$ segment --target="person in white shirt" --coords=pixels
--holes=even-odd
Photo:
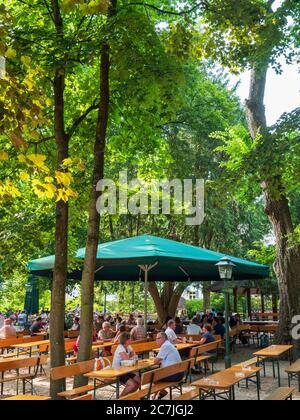
[[[112,365],[112,368],[117,369],[122,365],[122,360],[133,360],[136,356],[130,344],[130,334],[125,332],[120,335],[119,340],[120,343],[115,352]],[[141,381],[139,375],[136,373],[128,373],[130,374],[123,375],[120,379],[121,383],[126,386],[125,387],[120,397],[122,397],[135,392],[140,388]]]
[[[169,341],[174,345],[178,343],[182,343],[183,341],[182,339],[178,338],[175,332],[176,324],[174,320],[169,320],[167,324],[168,327],[167,328],[165,332]]]
[[[190,335],[201,335],[202,333],[201,327],[198,325],[197,320],[195,317],[192,321],[192,322],[187,328],[187,334]]]
[[[174,345],[169,341],[166,333],[162,332],[157,335],[156,341],[160,349],[160,350],[155,360],[155,364],[159,364],[161,368],[164,368],[181,362],[182,360],[180,355],[178,351]],[[179,373],[163,379],[159,382],[175,382],[180,381],[183,377],[185,373]],[[165,390],[161,390],[158,395],[158,400],[163,398],[169,393]],[[157,394],[155,394],[153,398],[154,399],[156,398]]]

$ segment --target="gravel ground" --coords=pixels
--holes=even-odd
[[[261,393],[261,399],[265,398],[272,393],[272,391],[278,388],[278,384],[277,379],[273,379],[272,367],[269,363],[267,366],[267,376],[265,379],[262,373],[261,384],[262,388]],[[253,347],[241,347],[237,346],[236,352],[232,356],[232,363],[236,364],[249,359],[253,357],[253,353],[258,350]],[[257,394],[256,387],[254,384],[250,384],[248,389],[236,387],[236,400],[257,400]],[[46,369],[47,377],[41,376],[35,379],[34,384],[35,389],[38,395],[48,395],[49,391],[49,369],[47,366]],[[115,397],[114,388],[108,387],[97,391],[97,399],[102,400],[113,400]],[[16,389],[15,382],[12,382],[4,385],[4,397],[11,396],[16,394]],[[288,386],[287,375],[284,371],[289,364],[287,361],[281,361],[281,372],[282,382],[281,386]],[[298,388],[296,379],[293,384],[296,389],[293,399],[296,400],[300,400],[300,393],[296,392]],[[224,361],[220,360],[216,365],[215,369],[219,371],[224,369]],[[202,375],[193,375],[193,380],[201,379]],[[68,385],[71,389],[72,385],[72,380],[68,380]],[[184,387],[184,391],[188,391],[192,388],[188,386]],[[174,391],[174,397],[176,397],[176,391]]]

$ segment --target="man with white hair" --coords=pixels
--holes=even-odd
[[[111,341],[113,337],[114,339],[115,334],[113,330],[112,331],[110,322],[104,322],[102,328],[99,333],[98,336],[99,339],[105,342],[106,341]]]
[[[144,325],[144,321],[143,318],[138,318],[137,321],[137,326],[134,327],[131,331],[131,340],[134,341],[139,341],[143,340],[147,338],[147,336]]]

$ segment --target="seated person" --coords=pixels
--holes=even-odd
[[[121,324],[113,341],[115,343],[119,343],[120,336],[125,332],[126,332],[126,326],[125,324]]]
[[[190,335],[201,335],[202,333],[201,327],[200,327],[196,318],[195,317],[192,321],[192,322],[187,328],[187,334]]]
[[[176,317],[175,320],[176,327],[175,328],[175,334],[182,334],[183,332],[183,325],[179,317]]]
[[[114,337],[115,337],[115,332],[111,329],[111,325],[110,322],[104,322],[102,328],[99,333],[98,336],[99,340],[103,342],[112,342]],[[111,346],[108,346],[103,349],[102,354],[103,357],[106,357],[111,355]]]
[[[221,337],[221,339],[223,339],[226,332],[225,328],[222,321],[223,321],[222,318],[216,318],[216,324],[214,328],[214,331],[215,335],[220,335]]]
[[[79,317],[75,317],[74,320],[73,324],[70,330],[68,331],[80,331],[80,319]]]
[[[182,343],[184,341],[180,338],[178,338],[175,332],[176,325],[174,320],[172,319],[170,320],[169,320],[167,324],[167,328],[165,332],[167,336],[169,341],[174,345],[178,343]]]
[[[115,334],[115,333],[111,328],[111,324],[108,322],[104,322],[102,328],[99,333],[98,336],[98,337],[100,340],[105,342],[105,341],[109,342],[114,338]]]
[[[73,352],[74,350],[74,355],[77,356],[79,351],[80,341],[80,336],[78,336],[78,337],[75,344],[74,343]],[[92,341],[93,343],[97,342],[97,334],[95,324],[93,327],[93,334]]]
[[[14,338],[17,336],[16,331],[12,324],[12,320],[11,319],[7,319],[4,321],[4,325],[0,330],[0,338],[3,339]]]
[[[42,319],[41,317],[38,317],[31,326],[30,329],[30,334],[31,336],[35,336],[44,331],[44,329]]]
[[[144,322],[143,318],[138,318],[137,321],[137,326],[136,326],[132,329],[130,334],[133,341],[139,341],[144,340],[148,337],[147,336],[145,329]]]
[[[170,342],[166,333],[160,331],[156,338],[157,345],[161,348],[155,360],[155,364],[158,364],[162,368],[170,366],[174,364],[180,363],[182,360],[180,355],[177,349]],[[175,382],[179,381],[183,379],[184,373],[179,373],[163,379],[159,382]],[[169,393],[165,390],[161,390],[158,395],[158,400],[163,398]],[[153,398],[154,399],[156,398],[157,394],[155,394]]]
[[[202,339],[198,342],[195,344],[202,345],[209,344],[214,342],[216,341],[215,338],[212,333],[212,327],[210,324],[206,324],[203,328],[203,334]],[[216,350],[211,350],[202,354],[204,355],[209,355],[211,356],[215,354],[216,352]],[[205,363],[206,367],[205,366],[206,371],[209,371],[208,361],[206,359]]]
[[[118,368],[122,366],[121,362],[124,360],[131,360],[136,356],[130,344],[130,336],[127,332],[120,334],[119,341],[120,343],[115,351],[112,366],[114,369]],[[138,390],[140,387],[141,382],[140,377],[137,373],[128,373],[120,378],[121,383],[126,386],[125,387],[121,395],[121,397],[125,396],[134,392]]]

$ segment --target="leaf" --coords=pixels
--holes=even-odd
[[[13,48],[9,47],[6,52],[5,55],[8,59],[15,59],[17,54],[15,50]]]
[[[56,171],[56,179],[58,183],[59,184],[64,185],[62,186],[69,187],[70,186],[73,179],[72,175],[69,173],[62,172],[58,171]]]
[[[19,176],[21,181],[25,182],[29,181],[30,177],[30,175],[26,172],[22,171]]]
[[[21,59],[22,64],[26,67],[30,67],[31,62],[31,58],[27,56],[22,56]]]
[[[6,161],[10,158],[9,157],[8,153],[4,151],[0,151],[0,161]]]

